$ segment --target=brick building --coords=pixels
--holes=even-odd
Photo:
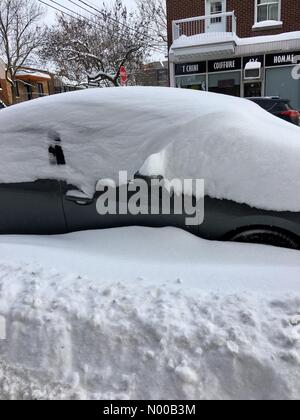
[[[24,67],[17,72],[17,100],[16,98],[17,103],[22,102],[36,98],[40,97],[47,96],[53,91],[53,80],[52,75],[48,72],[26,67]],[[12,104],[12,92],[10,84],[6,81],[5,74],[5,70],[6,66],[4,62],[0,58],[0,99],[8,106]]]
[[[5,79],[5,64],[1,58],[0,59],[0,102],[1,100],[4,104],[8,105],[10,100],[10,93],[8,87],[8,85]]]
[[[280,96],[291,100],[294,107],[300,109],[300,73],[295,66],[299,57],[300,62],[300,0],[167,0],[168,30],[169,41],[170,79],[172,86],[205,90],[239,96]]]
[[[41,97],[59,93],[67,92],[79,89],[78,85],[74,82],[44,70],[37,69],[26,67],[22,67],[17,73],[17,94],[16,103],[19,103]],[[10,84],[6,81],[5,72],[6,65],[0,57],[0,100],[7,106],[12,105],[13,100],[12,95],[12,90]]]
[[[152,62],[144,65],[138,74],[136,74],[135,81],[136,84],[142,86],[153,86],[166,87],[169,85],[168,74],[168,61],[155,61],[157,62]]]

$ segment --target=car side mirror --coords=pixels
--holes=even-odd
[[[48,150],[50,155],[51,155],[52,159],[55,159],[57,165],[65,165],[66,163],[64,154],[63,150],[61,146],[55,145],[56,146],[51,145]]]

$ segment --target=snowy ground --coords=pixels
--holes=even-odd
[[[207,242],[175,229],[124,228],[97,232],[86,232],[54,237],[0,237],[0,313],[6,320],[6,340],[0,340],[0,398],[23,398],[170,399],[246,398],[269,399],[300,399],[300,252],[265,247]]]

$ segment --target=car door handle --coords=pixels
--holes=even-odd
[[[92,204],[94,200],[93,198],[85,197],[81,197],[69,196],[67,195],[65,196],[66,200],[73,202],[78,205],[84,206]]]
[[[59,145],[51,146],[53,145],[51,145],[48,150],[50,155],[52,155],[56,160],[57,165],[65,165],[66,163],[64,153],[62,147]]]

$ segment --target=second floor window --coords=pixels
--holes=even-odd
[[[257,22],[270,21],[279,21],[280,19],[280,0],[257,0]]]
[[[211,4],[211,15],[218,14],[222,13],[223,9],[223,2],[221,1],[212,1]],[[211,19],[211,23],[218,23],[222,22],[222,18],[220,17],[216,17],[218,18],[213,18]]]

